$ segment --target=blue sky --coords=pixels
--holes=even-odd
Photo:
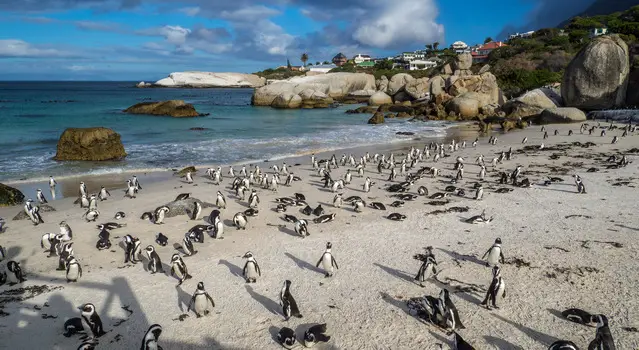
[[[298,64],[301,52],[308,52],[311,62],[329,60],[339,51],[349,56],[359,53],[386,56],[402,51],[418,49],[438,40],[444,46],[460,39],[470,44],[482,42],[487,37],[499,38],[510,32],[553,26],[585,9],[594,0],[486,0],[482,1],[404,0],[181,0],[0,0],[0,80],[157,80],[175,71],[191,70],[252,72],[284,64],[289,57],[293,64]]]

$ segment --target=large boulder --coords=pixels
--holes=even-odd
[[[639,69],[633,69],[629,75],[629,81],[627,89],[626,102],[626,106],[632,108],[639,108]]]
[[[404,73],[399,73],[390,78],[387,91],[388,95],[393,96],[397,93],[402,90],[407,83],[415,79],[411,75]]]
[[[291,109],[300,108],[302,104],[302,97],[290,91],[286,91],[278,95],[272,102],[271,107],[275,108],[284,109]]]
[[[476,117],[479,113],[479,101],[474,96],[467,94],[463,94],[455,97],[446,104],[446,111],[455,114],[463,119],[468,119]]]
[[[575,107],[586,110],[606,109],[620,107],[625,103],[629,71],[629,53],[627,44],[616,35],[597,37],[581,50],[570,63],[565,71],[561,88],[561,92],[565,105],[569,107]]]
[[[454,61],[454,69],[457,70],[467,70],[471,68],[472,64],[472,55],[469,53],[464,53],[457,55],[457,56]]]
[[[538,116],[546,109],[553,109],[559,106],[547,95],[551,92],[547,89],[534,89],[514,99],[507,102],[502,106],[502,110],[506,113],[506,115],[512,118],[522,118]]]
[[[276,98],[284,93],[288,93],[296,95],[305,90],[310,89],[324,94],[334,99],[341,99],[346,97],[352,92],[360,90],[375,90],[375,79],[373,75],[362,73],[329,73],[315,76],[300,76],[281,81],[277,81],[263,87],[255,89],[252,98],[252,104],[258,106],[271,106]]]
[[[24,200],[25,196],[17,189],[0,183],[0,206],[11,206],[21,204]]]
[[[378,91],[386,92],[388,88],[389,81],[387,77],[383,75],[381,78],[376,81],[376,86]]]
[[[170,202],[165,204],[170,210],[164,215],[167,217],[174,217],[180,215],[191,215],[196,202],[200,204],[202,208],[210,208],[215,206],[210,203],[202,201],[196,198],[191,197],[184,200],[179,200]],[[148,211],[153,211],[153,209]]]
[[[394,103],[398,103],[411,102],[413,99],[407,92],[402,90],[403,91],[400,91],[393,96]]]
[[[233,73],[198,72],[177,72],[169,74],[169,77],[157,81],[154,85],[160,87],[204,88],[225,87],[242,88],[257,88],[266,85],[266,79],[253,74]]]
[[[377,112],[368,120],[368,124],[381,124],[385,122],[384,115],[382,112]]]
[[[123,112],[133,114],[141,114],[154,115],[169,116],[178,118],[191,117],[196,117],[200,115],[191,104],[187,104],[184,100],[168,100],[170,101],[152,102],[147,102],[139,103],[128,108]]]
[[[429,80],[430,88],[430,95],[432,99],[436,96],[445,92],[444,89],[446,85],[445,79],[441,76],[438,75]]]
[[[565,107],[559,108],[545,109],[541,114],[539,120],[540,124],[563,123],[583,122],[586,121],[586,114],[582,111],[576,108],[572,107]]]
[[[120,135],[111,129],[100,127],[94,128],[70,128],[65,130],[62,134],[57,145],[57,152],[54,159],[60,161],[78,161],[76,160],[89,161],[121,160],[127,156],[121,140]]]
[[[425,77],[423,78],[415,79],[407,83],[404,87],[404,91],[414,99],[421,99],[429,95],[430,91],[429,90],[430,88],[429,79]]]
[[[530,91],[529,91],[515,99],[514,100],[522,102],[531,106],[536,106],[542,108],[556,108],[557,104],[547,95],[550,93],[550,89],[535,89]]]
[[[302,99],[302,103],[301,108],[327,108],[335,101],[330,97],[325,94],[319,91],[315,91],[310,89],[302,91],[299,95]]]
[[[371,106],[378,106],[386,104],[392,104],[393,102],[392,98],[385,93],[381,91],[378,91],[369,98],[368,104]]]

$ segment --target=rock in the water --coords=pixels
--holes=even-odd
[[[146,83],[143,81],[142,81],[136,85],[136,87],[141,88],[145,88],[152,87],[152,84],[150,83]]]
[[[170,74],[169,77],[160,80],[155,83],[156,86],[165,87],[203,88],[223,87],[246,88],[257,88],[266,85],[266,79],[253,74],[233,73],[196,72],[176,72]]]
[[[387,94],[393,96],[403,89],[406,84],[410,81],[415,80],[411,75],[404,73],[400,73],[394,75],[390,80],[388,85]]]
[[[193,127],[188,130],[195,131],[201,131],[210,130],[209,128],[199,127]]]
[[[94,161],[117,160],[124,159],[127,155],[120,138],[120,135],[111,129],[100,127],[95,128],[70,128],[65,130],[58,141],[56,155],[54,159],[60,161],[80,160],[85,161]]]
[[[197,171],[195,167],[193,166],[188,166],[179,171],[173,174],[176,176],[180,176],[179,177],[185,176],[187,172],[192,172],[190,173],[195,174]]]
[[[385,122],[384,115],[382,112],[377,112],[368,120],[368,124],[381,124]]]
[[[409,113],[405,112],[399,112],[398,114],[397,112],[396,118],[409,118],[412,116]]]
[[[454,62],[454,69],[457,70],[467,70],[471,68],[472,64],[472,57],[471,53],[464,53],[457,55],[457,56]]]
[[[30,219],[30,218],[26,213],[24,210],[20,210],[13,218],[14,221],[21,220]],[[38,206],[40,210],[40,212],[52,212],[56,211],[56,209],[49,205],[45,204],[39,204]]]
[[[420,78],[408,82],[404,88],[405,92],[409,95],[414,99],[420,99],[425,97],[429,95],[430,86],[428,78]]]
[[[301,108],[327,108],[335,101],[322,92],[309,89],[307,89],[299,93],[299,95],[302,99],[302,103]]]
[[[349,93],[349,96],[360,97],[369,97],[376,93],[378,91],[374,90],[359,90]]]
[[[196,198],[191,197],[187,199],[175,201],[165,204],[165,206],[169,207],[170,211],[164,215],[167,217],[174,217],[180,215],[190,215],[194,207],[194,203],[197,202],[201,204],[202,208],[207,208],[214,207],[214,205],[210,203],[202,201]]]
[[[170,101],[152,102],[147,102],[139,103],[124,110],[125,113],[154,115],[169,116],[178,118],[191,117],[198,117],[200,115],[191,104],[187,104],[184,100],[168,100]]]
[[[446,109],[448,112],[452,112],[465,119],[476,117],[479,113],[479,101],[475,98],[466,94],[462,94],[462,95],[455,97],[446,104]]]
[[[396,135],[408,136],[412,136],[416,134],[413,132],[396,132]]]
[[[17,189],[0,183],[0,206],[11,206],[21,204],[24,200],[25,196]]]
[[[376,81],[376,86],[378,91],[386,92],[388,88],[389,81],[387,77],[382,75],[380,79]]]
[[[413,100],[411,96],[405,91],[401,91],[399,92],[393,96],[393,99],[395,103],[400,103],[409,102]]]
[[[378,91],[369,98],[368,104],[371,106],[377,106],[387,104],[391,104],[393,103],[392,98],[385,93],[381,91]]]
[[[546,109],[541,113],[539,122],[543,124],[558,123],[562,123],[581,122],[586,121],[586,116],[584,112],[576,108],[572,107],[565,107],[559,108]]]
[[[586,110],[607,109],[621,106],[625,103],[629,71],[629,53],[627,44],[617,35],[610,35],[596,38],[580,51],[570,63],[565,71],[561,88],[561,92],[565,105],[569,107],[574,107]]]
[[[271,107],[275,108],[286,109],[294,109],[300,107],[302,103],[302,99],[300,96],[289,91],[290,92],[284,92],[277,96],[272,102]]]

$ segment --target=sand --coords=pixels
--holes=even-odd
[[[573,306],[608,316],[617,349],[636,349],[639,345],[639,334],[631,328],[639,326],[637,215],[638,158],[635,154],[625,153],[632,163],[620,169],[606,169],[605,158],[639,146],[637,133],[621,139],[618,144],[610,145],[613,135],[622,135],[620,130],[609,131],[607,136],[579,134],[579,125],[551,125],[549,140],[543,140],[538,126],[499,136],[497,146],[488,145],[485,136],[474,149],[468,135],[468,147],[435,164],[430,159],[419,165],[442,168],[442,177],[421,179],[412,189],[424,184],[432,194],[447,187],[455,158],[462,155],[467,163],[463,185],[467,198],[451,197],[443,207],[424,204],[432,200],[421,196],[403,208],[381,211],[368,208],[361,214],[348,208],[332,208],[333,193],[322,188],[320,180],[306,156],[290,169],[304,179],[275,193],[260,189],[259,217],[250,219],[245,232],[226,226],[224,240],[205,239],[203,244],[195,243],[198,254],[184,259],[193,277],[177,288],[174,277],[146,272],[145,263],[125,264],[123,249],[117,245],[126,233],[139,237],[143,247],[153,243],[167,269],[176,244],[190,227],[206,221],[192,221],[186,216],[169,217],[162,226],[139,220],[140,215],[186,191],[206,202],[214,203],[217,189],[226,195],[229,207],[221,213],[227,225],[236,212],[246,210],[246,201],[238,201],[229,190],[230,180],[226,178],[221,186],[212,185],[199,171],[193,186],[174,178],[147,183],[141,174],[143,188],[137,199],[123,199],[121,190],[112,190],[112,198],[99,204],[100,222],[113,221],[114,212],[125,211],[127,227],[111,231],[112,250],[96,251],[97,225],[81,219],[83,211],[68,198],[51,202],[58,211],[43,214],[45,223],[35,227],[28,221],[10,221],[21,207],[0,208],[0,216],[7,220],[7,230],[0,235],[0,243],[7,251],[7,260],[19,261],[29,280],[16,286],[0,286],[0,349],[75,349],[81,343],[78,336],[66,338],[62,335],[65,319],[80,316],[77,307],[88,302],[94,303],[108,333],[99,339],[98,349],[138,349],[148,327],[156,322],[164,326],[159,345],[166,349],[280,349],[274,337],[283,325],[297,331],[298,340],[309,325],[326,322],[332,339],[317,349],[451,349],[452,337],[408,314],[405,300],[427,294],[437,296],[443,286],[455,292],[458,286],[467,291],[450,294],[466,327],[458,332],[477,349],[544,349],[557,339],[571,340],[584,350],[595,335],[595,328],[567,322],[558,313]],[[58,231],[59,221],[66,220],[73,229],[75,254],[85,270],[80,282],[67,284],[64,273],[56,270],[57,258],[48,258],[38,244],[41,234]],[[276,212],[274,198],[291,195],[303,192],[312,208],[321,203],[328,213],[338,213],[335,222],[309,225],[310,237],[296,237],[292,224],[284,222]],[[489,310],[479,305],[491,280],[491,270],[478,260],[498,236],[502,239],[506,263],[502,269],[507,295],[499,310]],[[365,170],[375,183],[370,193],[362,193],[363,178],[356,177],[343,193],[389,204],[394,200],[386,190],[388,171],[380,176],[372,164]],[[473,160],[482,153],[488,162],[499,152],[513,146],[513,159],[488,170],[483,201],[472,200],[478,169]],[[421,263],[411,257],[431,244],[442,272],[421,287],[412,280]],[[201,319],[185,310],[199,280],[216,302],[215,313]],[[498,171],[510,171],[522,164],[524,177],[528,177],[534,186],[499,195],[496,184]],[[304,317],[284,321],[278,302],[281,285],[287,279],[292,280],[292,292]],[[528,136],[528,145],[595,142],[595,146],[584,148],[574,146],[564,151],[518,152],[523,138]],[[314,266],[323,253],[327,241],[333,242],[333,253],[340,268],[330,280]],[[255,284],[246,284],[241,274],[244,261],[240,256],[251,250],[262,268],[262,275]],[[462,220],[485,210],[495,221],[485,225],[469,225]],[[572,176],[578,172],[587,187],[587,194],[577,194]],[[469,207],[467,213],[428,214],[452,207]],[[169,237],[169,246],[159,247],[153,242],[158,231]],[[385,216],[395,211],[408,216],[404,222],[387,221]],[[546,175],[562,177],[565,182],[542,186]],[[347,167],[334,170],[334,178],[342,177]],[[287,213],[310,219],[293,209]],[[593,173],[585,172],[593,166],[601,170]],[[29,292],[8,292],[25,287]],[[574,136],[566,136],[569,129],[575,130]],[[423,149],[423,140],[413,144]],[[561,136],[551,135],[556,128]],[[9,295],[23,300],[8,300]]]

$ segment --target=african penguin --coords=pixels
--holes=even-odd
[[[506,297],[505,287],[505,283],[501,275],[501,268],[497,265],[493,266],[492,274],[493,276],[492,281],[488,289],[484,300],[482,301],[481,305],[483,305],[490,309],[492,304],[493,308],[498,308],[497,303],[498,299],[502,299]]]
[[[234,215],[233,220],[234,225],[235,225],[237,230],[241,230],[239,229],[245,230],[248,222],[247,216],[242,212],[239,212]]]
[[[502,242],[500,238],[496,238],[495,242],[491,248],[489,248],[487,252],[483,255],[482,260],[486,258],[486,266],[495,266],[499,263],[504,263],[504,256],[502,250]]]
[[[284,348],[288,349],[292,349],[296,343],[296,336],[295,331],[289,328],[285,327],[281,328],[277,335],[278,341]]]
[[[11,286],[26,281],[23,274],[22,270],[18,262],[14,261],[9,261],[7,264],[7,271],[8,269],[7,278],[8,284]]]
[[[338,265],[332,253],[332,242],[327,242],[325,251],[317,262],[316,267],[319,267],[320,263],[325,271],[325,277],[327,278],[333,276],[333,268],[339,269]]]
[[[291,293],[290,288],[292,282],[290,280],[286,280],[283,284],[282,289],[280,293],[280,305],[282,306],[283,314],[286,320],[290,320],[290,317],[294,316],[298,318],[302,318],[303,317],[299,310],[296,302]]]
[[[429,246],[424,248],[426,253],[421,254],[417,254],[413,256],[413,258],[422,262],[417,274],[414,279],[414,280],[418,281],[420,286],[424,288],[423,282],[427,280],[428,278],[437,274],[436,268],[437,264],[435,257],[432,251],[433,247]]]
[[[213,307],[215,307],[215,304],[212,298],[206,290],[205,290],[203,282],[198,282],[197,288],[192,297],[189,303],[187,311],[193,310],[198,318],[208,315]]]
[[[90,338],[94,339],[102,336],[106,333],[103,328],[102,322],[98,314],[94,305],[90,303],[86,303],[77,309],[81,310],[81,317],[82,327],[87,334],[88,334]]]
[[[303,342],[304,346],[308,348],[312,347],[319,342],[326,342],[330,341],[331,337],[326,335],[327,329],[327,325],[325,322],[324,324],[320,324],[312,326],[307,330],[305,331],[304,336]]]
[[[182,258],[176,253],[171,256],[171,270],[170,275],[178,279],[179,281],[177,285],[180,285],[187,279],[193,278],[188,272],[188,269]]]
[[[259,266],[253,255],[253,253],[249,251],[243,257],[247,260],[243,268],[243,274],[245,278],[247,283],[256,283],[257,277],[261,275],[261,271]]]
[[[158,344],[159,338],[162,332],[162,326],[158,324],[152,324],[149,328],[143,338],[142,343],[140,350],[162,350],[162,347]]]
[[[68,256],[66,260],[66,275],[67,283],[72,282],[77,282],[78,280],[82,275],[82,269],[76,258],[72,256]]]
[[[306,220],[302,219],[295,222],[295,227],[294,225],[295,232],[303,238],[310,235],[308,231],[308,223]]]
[[[588,349],[597,350],[614,350],[616,349],[612,335],[609,328],[607,316],[600,314],[592,316],[592,322],[597,324],[595,339],[590,342]]]

